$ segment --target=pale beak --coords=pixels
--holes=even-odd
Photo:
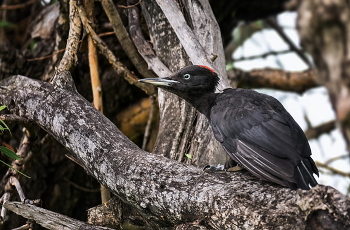
[[[147,79],[142,79],[138,80],[139,82],[151,84],[157,86],[169,86],[174,83],[178,83],[180,82],[173,80],[168,79],[170,78],[145,78]]]

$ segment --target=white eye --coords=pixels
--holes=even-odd
[[[185,80],[189,80],[191,76],[189,75],[191,74],[184,74],[183,77]]]

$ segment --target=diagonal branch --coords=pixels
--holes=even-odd
[[[146,78],[156,77],[148,68],[147,64],[140,55],[134,45],[127,32],[115,7],[113,1],[109,0],[101,0],[101,4],[107,15],[118,39],[125,52],[140,74],[141,74]],[[154,69],[151,69],[160,76]]]
[[[188,25],[184,17],[179,8],[173,0],[155,0],[160,7],[171,25],[184,48],[192,63],[196,65],[204,65],[216,70],[219,74],[221,78],[219,85],[220,90],[227,88],[231,88],[231,87],[226,80],[226,72],[221,69],[215,68],[209,56],[210,54],[206,53],[202,46],[197,39],[197,37],[192,30]]]
[[[0,10],[14,10],[23,8],[30,5],[34,4],[39,0],[30,0],[26,2],[21,4],[11,5],[2,5],[0,6]]]
[[[27,204],[24,204],[20,202],[11,202],[7,201],[2,205],[7,209],[12,211],[19,215],[32,220],[35,220],[35,222],[48,229],[56,230],[57,229],[83,230],[112,230],[111,228],[95,226],[89,224],[63,215],[58,213],[53,212],[42,208]]]
[[[312,68],[312,65],[309,59],[305,54],[305,53],[300,50],[291,40],[285,33],[283,30],[276,22],[273,18],[270,18],[266,19],[266,21],[279,35],[289,46],[291,50],[295,52],[308,66],[310,68]]]
[[[196,167],[185,165],[158,155],[147,153],[139,148],[122,134],[111,121],[106,118],[87,101],[78,94],[73,85],[54,85],[20,76],[14,76],[1,81],[0,96],[0,104],[11,105],[9,110],[26,118],[32,119],[40,126],[46,130],[68,149],[75,157],[81,161],[87,171],[123,201],[135,207],[141,215],[146,214],[152,222],[162,226],[172,226],[201,219],[205,225],[217,229],[224,229],[228,226],[235,226],[239,228],[272,228],[280,226],[287,230],[288,223],[293,223],[293,229],[306,229],[309,221],[313,219],[320,220],[319,225],[325,224],[322,220],[330,221],[329,226],[333,226],[338,223],[350,227],[350,218],[344,210],[350,209],[350,199],[342,195],[332,188],[320,185],[309,191],[293,191],[275,184],[262,181],[246,172],[228,173],[230,172],[207,173]],[[60,76],[62,81],[72,84],[71,77],[68,73]],[[238,221],[246,213],[255,213],[246,217],[244,222]]]
[[[94,30],[91,27],[88,22],[88,20],[86,16],[84,8],[81,6],[78,7],[80,17],[85,29],[87,33],[91,35],[92,39],[95,41],[96,45],[101,51],[104,56],[108,59],[113,68],[117,71],[119,75],[123,76],[130,84],[133,84],[143,90],[148,94],[153,96],[156,92],[156,91],[155,87],[144,84],[143,84],[137,81],[140,80],[120,62],[119,62],[113,53],[109,50],[107,46],[100,37],[98,37]]]
[[[128,9],[129,32],[132,40],[138,51],[142,57],[147,63],[150,69],[151,69],[160,77],[167,77],[173,73],[164,64],[160,59],[154,52],[151,45],[146,41],[142,33],[140,24],[142,19],[140,19],[141,15],[139,8],[137,6]],[[111,10],[114,14],[119,14],[113,7]],[[127,0],[129,5],[136,1]],[[117,17],[113,20],[119,19],[121,18]]]
[[[308,140],[315,139],[319,137],[321,135],[327,133],[329,133],[335,129],[336,129],[336,121],[334,120],[330,120],[332,121],[329,121],[314,127],[309,127],[305,132],[305,134]]]
[[[333,173],[346,177],[349,177],[350,179],[350,172],[345,172],[336,168],[329,166],[328,164],[317,161],[315,161],[317,167],[324,168],[332,172]]]

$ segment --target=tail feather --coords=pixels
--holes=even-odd
[[[315,163],[310,156],[309,158],[308,156],[308,162],[311,166],[313,174],[314,172],[319,178],[319,172]]]
[[[301,169],[299,166],[296,166],[297,172],[296,170],[295,175],[294,177],[295,181],[298,186],[299,187],[305,190],[306,190],[310,189],[309,185],[306,182],[304,178],[302,170],[304,171],[302,167]]]
[[[318,184],[313,175],[312,174],[313,170],[312,169],[312,165],[308,162],[310,161],[304,162],[302,159],[299,166],[298,164],[296,167],[295,173],[294,175],[294,179],[297,186],[301,188],[306,190],[310,189],[310,186],[313,187],[317,185]]]
[[[301,161],[302,165],[307,173],[308,175],[309,180],[312,180],[310,181],[309,182],[312,187],[313,187],[317,185],[318,184],[314,177],[313,176],[310,172],[310,171],[305,165],[303,161]]]

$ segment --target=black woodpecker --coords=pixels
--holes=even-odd
[[[293,118],[278,100],[270,96],[247,89],[226,89],[221,93],[215,93],[219,78],[215,71],[206,66],[194,65],[183,68],[169,77],[163,78],[143,79],[139,82],[149,83],[175,94],[184,99],[209,119],[215,138],[221,143],[231,159],[225,165],[225,169],[232,167],[235,162],[259,178],[296,189],[300,188],[306,190],[318,184],[312,174],[319,176],[318,170],[312,158],[309,144],[303,131]]]

